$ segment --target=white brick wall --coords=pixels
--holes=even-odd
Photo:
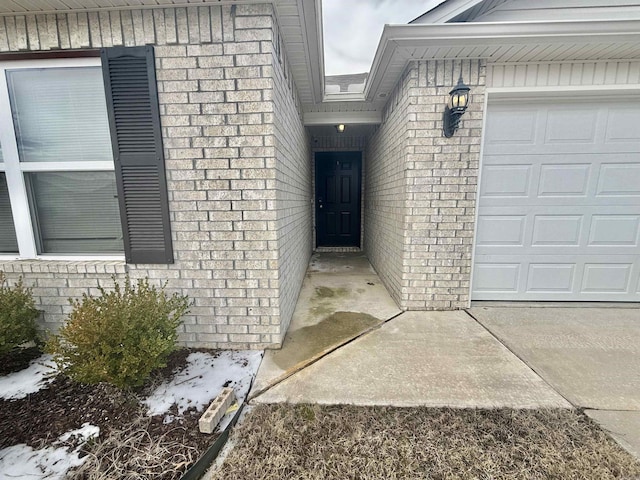
[[[22,276],[27,286],[31,287],[38,308],[44,311],[41,327],[47,330],[55,330],[63,323],[70,311],[69,298],[81,298],[83,293],[92,294],[98,294],[97,286],[108,288],[113,286],[112,278],[122,276],[125,272],[125,264],[115,261],[73,262],[19,261],[21,262],[0,262],[0,270],[3,270],[10,281]]]
[[[444,310],[468,307],[474,223],[486,71],[485,63],[478,61],[434,61],[430,62],[412,62],[386,105],[383,123],[369,144],[367,151],[368,158],[365,230],[366,247],[369,258],[401,308],[415,310]],[[465,81],[471,88],[470,106],[463,118],[459,129],[452,138],[444,138],[442,132],[442,116],[449,92],[456,83],[461,70]]]
[[[484,100],[486,67],[483,61],[441,61],[421,62],[417,64],[417,80],[409,90],[409,134],[406,177],[408,205],[404,263],[403,307],[414,310],[442,310],[467,308],[470,301],[469,293],[476,198]],[[460,71],[471,90],[469,108],[463,117],[458,131],[450,139],[442,135],[442,117],[449,91],[457,82]]]
[[[402,306],[403,268],[403,263],[407,207],[405,174],[408,150],[409,90],[416,79],[417,73],[413,67],[407,70],[391,95],[383,113],[383,122],[367,144],[366,154],[367,158],[364,225],[365,239],[364,243],[367,256],[396,302]]]
[[[275,28],[271,4],[112,11],[96,13],[0,17],[0,52],[154,44],[175,260],[174,265],[125,265],[121,263],[20,261],[0,263],[0,268],[14,278],[23,273],[28,284],[35,284],[34,294],[50,328],[62,322],[68,297],[78,297],[115,276],[148,277],[158,284],[167,281],[169,290],[187,294],[194,302],[180,337],[185,345],[230,348],[262,348],[280,344],[296,300],[310,248],[310,214],[303,208],[309,193],[305,185],[308,149],[294,98],[286,85],[280,85],[280,66],[274,63],[273,43]],[[285,109],[280,120],[274,120],[275,105]]]
[[[274,117],[276,158],[277,240],[279,262],[278,266],[279,302],[282,324],[280,333],[283,337],[294,311],[304,276],[308,266],[312,250],[312,213],[311,166],[308,134],[303,126],[301,105],[295,89],[280,38],[272,51],[275,88],[273,92],[275,106]]]

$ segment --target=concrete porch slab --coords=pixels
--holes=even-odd
[[[470,313],[517,355],[559,392],[576,406],[604,410],[640,410],[640,309],[614,308],[498,308],[480,307],[470,309]]]
[[[585,413],[594,420],[625,449],[630,453],[640,459],[640,412],[636,411],[617,411],[595,410],[586,410]]]
[[[493,407],[533,408],[540,407],[571,407],[567,402],[465,312],[406,312],[372,331],[335,351],[255,398],[255,402],[273,403],[278,402],[336,404],[412,406]]]
[[[281,350],[266,350],[252,390],[252,395],[280,381],[299,369],[313,362],[328,352],[349,341],[366,331],[377,326],[401,312],[362,253],[323,253],[313,255],[293,316]]]
[[[313,253],[308,270],[308,274],[322,273],[364,275],[376,275],[376,272],[369,262],[364,253],[335,253]]]

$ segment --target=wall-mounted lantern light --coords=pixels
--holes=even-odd
[[[344,133],[346,126],[343,124],[338,124],[340,125],[336,125],[335,127],[338,133]]]
[[[444,112],[443,119],[443,130],[444,136],[448,138],[451,137],[458,127],[461,117],[467,109],[470,89],[462,80],[462,75],[460,75],[457,85],[449,92],[449,100]]]

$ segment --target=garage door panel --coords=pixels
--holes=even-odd
[[[497,144],[491,145],[484,145],[483,150],[484,154],[488,155],[508,157],[523,155],[546,155],[560,153],[570,155],[596,155],[606,153],[634,154],[636,149],[633,142],[624,141],[606,143],[602,142],[595,143],[560,143],[521,145]]]
[[[606,131],[606,143],[621,143],[626,142],[637,143],[640,139],[640,128],[637,127],[640,125],[640,111],[635,106],[617,107],[610,108],[608,117]]]
[[[634,256],[595,256],[589,257],[570,255],[534,255],[524,261],[518,256],[503,255],[486,256],[474,264],[474,283],[479,282],[474,287],[474,300],[514,300],[514,295],[519,300],[538,301],[542,300],[555,301],[602,301],[603,295],[607,301],[637,301],[638,286],[640,279]]]
[[[483,171],[483,175],[481,187],[481,196],[486,197],[529,197],[531,194],[531,176],[532,164],[513,165],[494,164],[492,165],[487,165]]]
[[[558,293],[570,293],[575,289],[576,273],[576,264],[544,263],[529,263],[527,278],[527,292],[534,293],[543,293],[547,292]]]
[[[640,215],[592,215],[591,222],[590,233],[588,243],[588,247],[599,247],[603,246],[616,247],[625,247],[640,248]]]
[[[578,108],[577,107],[562,109],[549,109],[547,115],[544,127],[545,135],[544,144],[551,145],[560,143],[565,144],[595,144],[596,140],[597,126],[599,115],[598,109],[590,108]]]
[[[479,240],[478,245],[499,247],[506,246],[515,246],[520,247],[524,246],[525,238],[526,215],[497,215],[493,216],[489,215],[479,217],[477,227]]]
[[[486,137],[486,147],[493,146],[508,145],[513,146],[518,145],[529,146],[535,144],[538,111],[534,106],[524,107],[515,112],[510,108],[503,108],[497,107],[493,112],[491,116],[487,118],[486,127],[488,134]]]
[[[640,103],[630,104],[626,102],[585,105],[540,102],[522,109],[506,104],[489,105],[480,182],[472,297],[479,300],[640,301],[640,127]],[[515,135],[509,138],[508,128],[513,123]]]
[[[569,206],[557,206],[553,208],[554,214],[547,213],[551,210],[543,207],[528,208],[529,213],[523,213],[520,205],[509,207],[484,207],[478,217],[476,247],[476,256],[503,254],[524,256],[546,254],[550,251],[563,255],[606,255],[627,254],[640,251],[640,217],[637,207],[621,206],[601,207],[590,207],[589,212],[584,214],[584,207]]]
[[[544,164],[540,166],[540,179],[538,187],[537,194],[540,197],[581,196],[586,197],[588,193],[588,189],[591,176],[591,165],[583,163],[576,164],[562,163],[560,164]],[[584,162],[584,159],[579,160]]]
[[[584,215],[557,215],[539,214],[533,216],[533,229],[530,243],[533,249],[538,246],[575,247],[579,247],[581,238]]]
[[[586,263],[584,267],[583,281],[581,287],[581,292],[592,293],[601,293],[605,294],[610,293],[624,294],[630,291],[631,275],[633,263],[619,263],[615,264],[609,263]]]
[[[474,279],[474,290],[479,293],[516,293],[520,290],[519,287],[520,271],[522,266],[520,263],[497,262],[479,263],[475,264]]]
[[[627,196],[640,197],[640,163],[624,162],[626,163],[605,163],[600,166],[598,185],[596,195],[600,197],[605,196]]]

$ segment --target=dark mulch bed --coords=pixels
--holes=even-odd
[[[599,427],[580,411],[559,409],[546,410],[410,408],[300,405],[277,404],[273,405],[259,405],[252,410],[233,434],[234,448],[211,478],[215,480],[257,480],[302,479],[306,480],[385,479],[427,479],[434,480],[457,479],[496,480],[501,479],[538,479],[575,480],[640,479],[640,463],[608,437]]]
[[[171,455],[181,455],[180,448],[189,454],[185,456],[188,461],[178,462],[174,469],[163,466],[162,470],[146,476],[142,470],[149,468],[143,462],[136,460],[135,464],[140,470],[134,478],[175,479],[180,477],[214,441],[217,435],[202,435],[198,429],[199,414],[195,409],[185,412],[181,418],[167,424],[163,423],[164,416],[145,417],[146,408],[139,403],[139,398],[147,395],[160,383],[185,366],[187,357],[194,349],[181,349],[171,355],[165,368],[155,371],[147,385],[133,391],[123,391],[108,384],[83,385],[73,381],[63,375],[58,375],[49,386],[22,399],[12,400],[0,399],[0,448],[23,443],[37,449],[50,444],[66,432],[79,428],[86,422],[100,427],[100,437],[85,446],[85,453],[92,455],[94,450],[99,450],[104,455],[120,455],[121,451],[114,454],[113,438],[119,438],[126,444],[127,435],[139,435],[136,448],[142,450],[157,442],[171,445]],[[37,349],[18,352],[16,356],[3,365],[5,374],[27,367],[29,362],[41,354]],[[116,478],[112,475],[100,476],[84,471],[77,474],[76,478]],[[214,355],[215,351],[201,350]]]
[[[4,355],[0,355],[0,376],[6,375],[15,372],[22,370],[28,367],[31,361],[39,357],[42,353],[38,347],[29,347],[31,348],[18,349]]]

